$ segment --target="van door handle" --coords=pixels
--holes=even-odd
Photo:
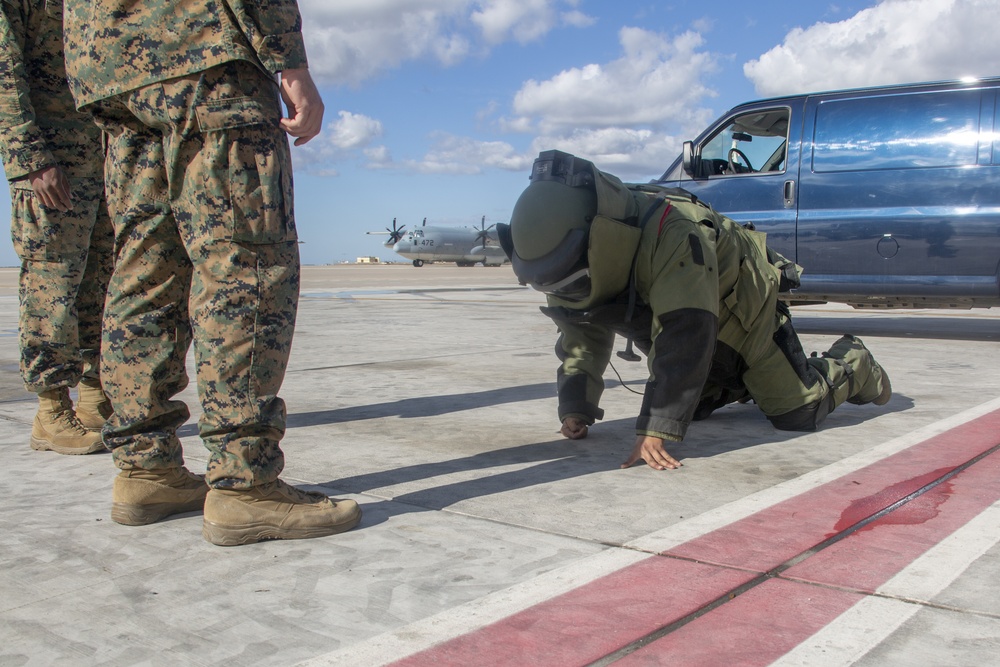
[[[793,208],[795,205],[795,181],[791,180],[786,180],[784,183],[783,192],[784,204],[785,208]]]

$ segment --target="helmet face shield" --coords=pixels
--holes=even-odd
[[[530,286],[538,291],[569,301],[582,301],[590,295],[591,287],[590,268],[584,267],[572,273],[563,279],[554,283],[544,284],[530,283]]]
[[[639,207],[629,187],[618,178],[600,171],[590,162],[553,149],[540,153],[533,165],[529,184],[515,204],[508,224],[497,224],[498,238],[520,283],[548,295],[551,303],[575,309],[585,309],[609,301],[626,289],[641,235],[638,219]]]
[[[540,153],[533,165],[529,185],[521,194],[513,208],[509,225],[498,225],[498,237],[520,283],[547,294],[569,307],[583,307],[590,302],[609,297],[621,281],[619,263],[627,274],[632,261],[618,261],[616,250],[621,247],[631,257],[635,251],[633,234],[621,233],[621,227],[633,228],[636,205],[630,192],[620,180],[597,170],[593,163],[554,149]],[[594,227],[601,227],[601,243],[594,241]]]
[[[540,291],[572,300],[579,300],[589,293],[590,282],[589,273],[586,263],[589,236],[586,229],[578,228],[569,231],[560,243],[547,253],[538,258],[527,260],[521,257],[516,248],[512,248],[510,257],[513,269],[520,282]]]

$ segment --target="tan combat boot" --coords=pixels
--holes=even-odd
[[[358,524],[361,518],[361,509],[355,501],[329,498],[325,494],[304,492],[280,480],[246,490],[232,490],[210,489],[205,503],[203,535],[207,541],[220,546],[235,546],[273,539],[297,539],[327,536],[349,530]]]
[[[93,431],[100,431],[109,417],[114,413],[110,401],[104,392],[99,381],[95,379],[84,378],[78,386],[78,399],[75,410],[77,417],[86,428]]]
[[[124,470],[114,479],[111,518],[116,522],[124,525],[137,526],[153,523],[174,514],[198,511],[202,509],[208,489],[203,477],[192,473],[183,467],[146,470],[140,469]]]
[[[100,434],[89,431],[80,422],[73,410],[68,388],[59,388],[38,393],[39,408],[34,419],[30,441],[30,448],[41,451],[53,451],[61,454],[76,455],[88,454],[106,450]]]

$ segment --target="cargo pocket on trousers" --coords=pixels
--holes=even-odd
[[[291,159],[287,140],[277,124],[276,112],[268,99],[240,98],[212,102],[196,108],[201,132],[224,131],[228,133],[228,180],[232,219],[231,238],[233,242],[252,244],[271,244],[297,240],[292,213],[291,181]]]
[[[60,239],[59,226],[51,221],[42,209],[41,204],[34,201],[35,196],[32,188],[25,178],[11,183],[10,191],[12,200],[11,237],[14,250],[21,261],[59,261],[60,255],[58,243]]]

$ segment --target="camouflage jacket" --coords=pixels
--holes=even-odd
[[[62,53],[62,0],[0,0],[0,151],[6,176],[10,180],[15,180],[44,167],[61,164],[69,177],[101,178],[102,174],[101,134],[88,115],[77,111],[67,85]]]
[[[159,0],[153,3],[134,0],[65,0],[66,13],[65,28],[66,65],[74,98],[80,108],[99,100],[155,83],[201,71],[234,60],[249,60],[272,74],[287,69],[307,67],[307,61],[301,31],[301,19],[296,0]]]

